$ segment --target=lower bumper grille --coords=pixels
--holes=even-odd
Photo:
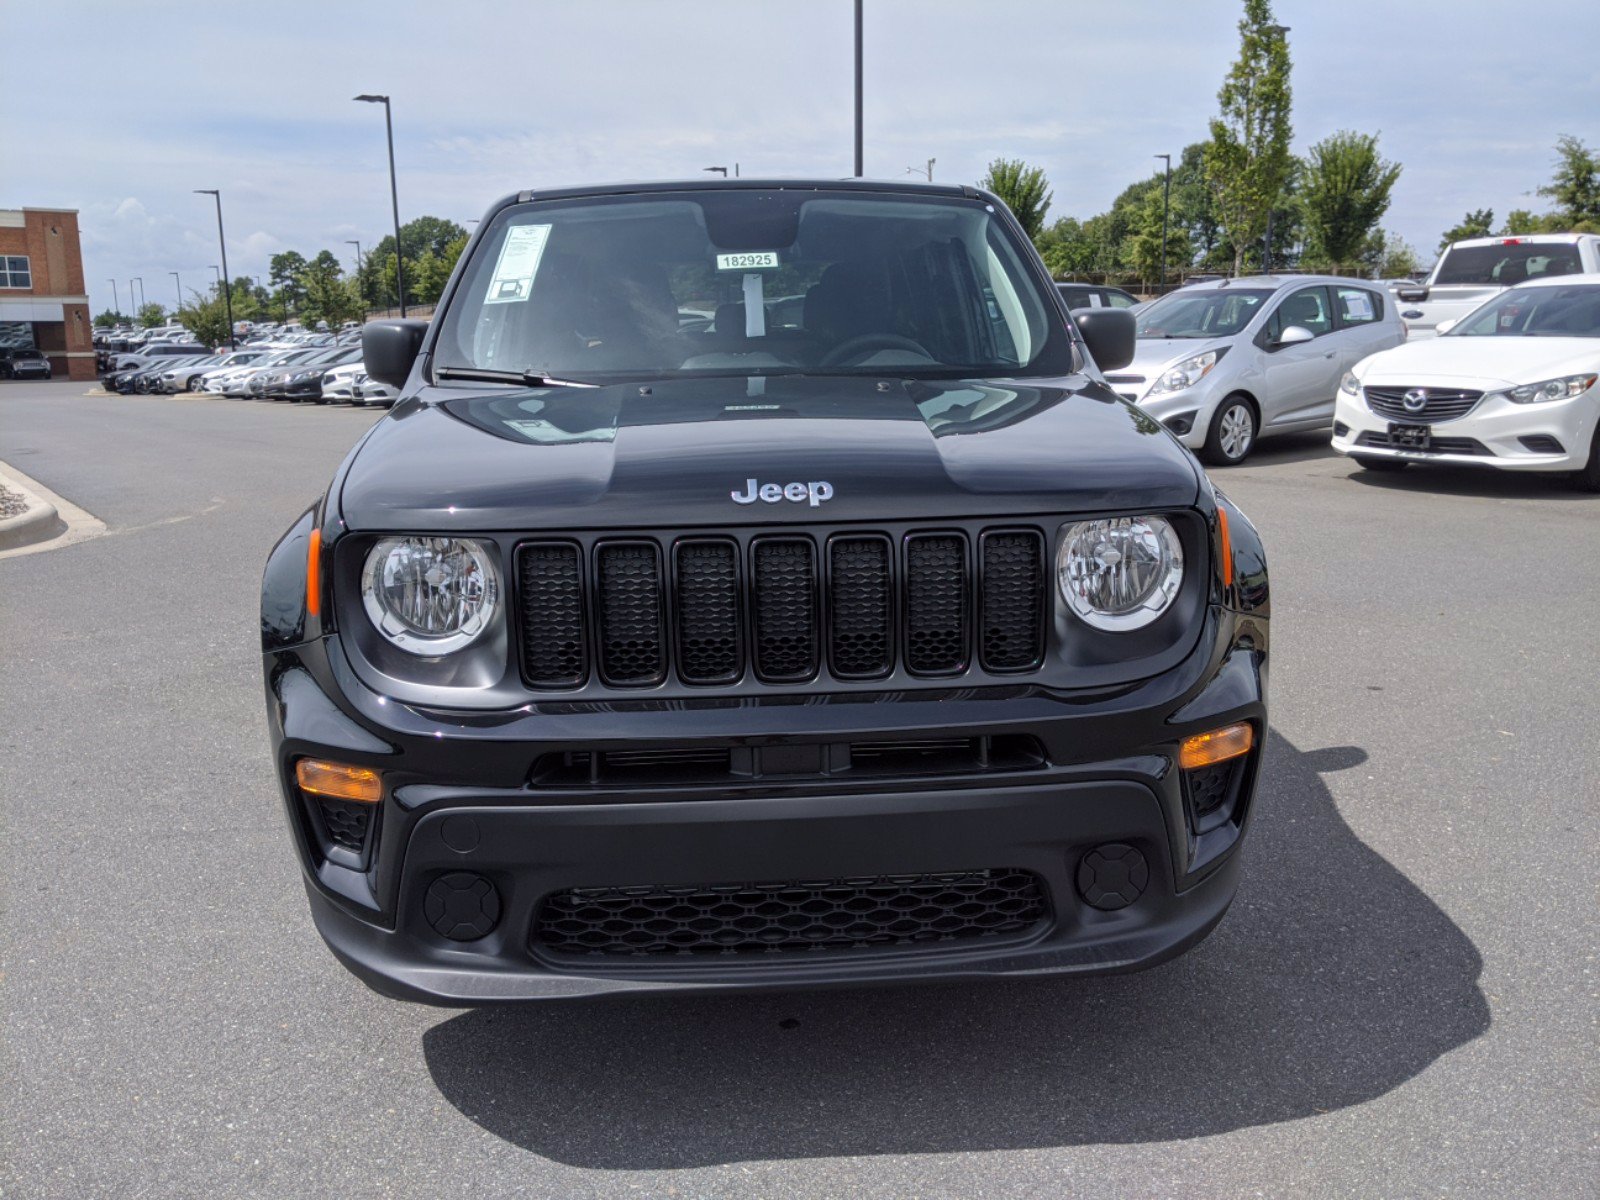
[[[1477,439],[1462,437],[1447,437],[1434,435],[1430,438],[1427,452],[1446,454],[1482,456],[1493,456],[1493,452]],[[1356,445],[1395,449],[1414,450],[1415,448],[1394,441],[1387,432],[1366,431],[1357,438]]]
[[[679,959],[918,946],[931,943],[1024,935],[1043,923],[1049,912],[1041,879],[1031,872],[1010,868],[958,872],[675,887],[653,886],[574,889],[547,896],[536,917],[531,939],[535,949],[557,958]]]

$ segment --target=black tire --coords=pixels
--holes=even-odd
[[[1259,419],[1253,404],[1246,396],[1234,395],[1226,398],[1219,404],[1211,420],[1204,445],[1199,455],[1208,465],[1231,466],[1243,462],[1254,448],[1259,431]]]
[[[201,383],[201,377],[195,376],[189,379],[186,385],[186,390],[191,393],[195,393],[200,391]]]
[[[1352,455],[1352,460],[1357,466],[1365,470],[1381,472],[1397,472],[1403,470],[1409,465],[1408,461],[1359,455]]]
[[[1571,482],[1578,489],[1593,493],[1600,493],[1600,425],[1597,425],[1596,431],[1591,443],[1588,460],[1584,468],[1571,474]]]

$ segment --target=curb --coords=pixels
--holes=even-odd
[[[66,531],[66,523],[62,521],[54,505],[42,500],[21,488],[11,488],[22,493],[29,506],[27,510],[16,516],[0,520],[0,551],[34,544],[57,536]]]
[[[28,509],[20,515],[0,521],[0,559],[29,554],[74,544],[107,533],[105,523],[6,463],[0,461],[0,480],[11,490],[21,493],[28,504]]]

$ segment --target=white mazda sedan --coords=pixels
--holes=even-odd
[[[1600,292],[1600,274],[1546,278],[1516,286],[1494,297],[1456,323],[1443,323],[1438,338],[1407,343],[1365,358],[1343,377],[1336,402],[1333,447],[1369,470],[1399,470],[1414,462],[1478,465],[1510,470],[1569,473],[1585,490],[1600,491]]]

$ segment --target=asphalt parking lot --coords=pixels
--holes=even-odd
[[[0,560],[0,840],[4,857],[0,1186],[8,1196],[1284,1196],[1595,1196],[1600,1178],[1596,936],[1600,793],[1600,500],[1539,480],[1440,470],[1367,477],[1313,437],[1265,443],[1251,463],[1218,476],[1267,539],[1275,589],[1272,740],[1243,887],[1223,926],[1190,955],[1144,974],[1099,980],[705,1000],[629,1000],[462,1013],[401,1005],[372,995],[327,955],[310,924],[267,758],[257,643],[258,580],[266,551],[376,415],[369,411],[179,397],[84,397],[82,384],[0,384],[0,459],[102,519],[106,535],[57,550]]]

